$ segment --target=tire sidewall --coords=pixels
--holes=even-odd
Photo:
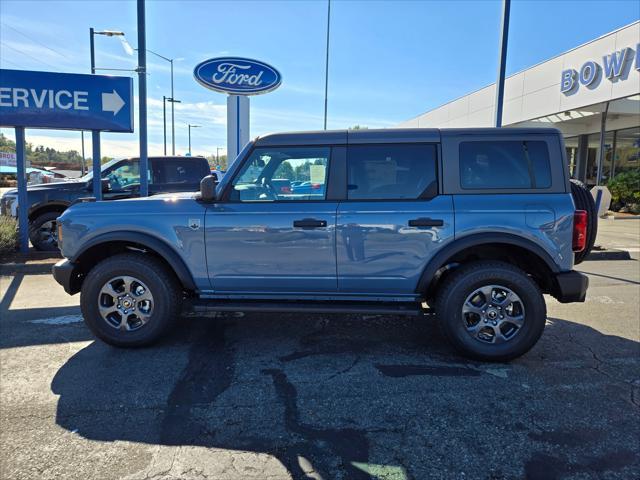
[[[91,271],[83,283],[81,294],[81,305],[83,316],[88,327],[97,337],[110,344],[117,346],[140,346],[150,344],[163,334],[169,325],[174,314],[170,300],[175,296],[168,290],[172,288],[161,280],[156,269],[145,262],[137,262],[135,258],[121,259],[114,258],[105,260]],[[99,293],[106,282],[117,276],[131,276],[139,280],[147,286],[153,297],[153,308],[150,321],[136,331],[121,331],[109,325],[102,317],[98,308]]]
[[[32,244],[37,250],[42,251],[54,251],[58,250],[57,242],[52,244],[42,243],[36,241],[37,233],[43,223],[50,221],[56,222],[58,217],[62,214],[59,212],[47,212],[35,218],[34,221],[29,224],[29,239]]]
[[[464,272],[451,286],[444,299],[443,311],[441,315],[441,325],[446,335],[458,350],[471,357],[483,360],[494,361],[510,360],[527,352],[540,338],[546,322],[546,308],[544,299],[537,286],[525,275],[510,270],[495,268],[471,271],[465,275]],[[525,312],[525,319],[524,324],[516,336],[508,341],[497,345],[485,344],[469,335],[465,328],[462,308],[467,298],[471,293],[479,288],[488,285],[499,285],[510,289],[519,296],[523,304]]]

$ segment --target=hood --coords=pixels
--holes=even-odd
[[[82,188],[86,185],[84,182],[80,182],[76,180],[70,181],[63,181],[51,183],[46,183],[34,185],[27,185],[27,192],[34,192],[56,190],[77,190]],[[17,187],[6,191],[5,194],[10,195],[17,195],[18,193]]]
[[[125,199],[118,200],[118,202],[144,202],[154,200],[159,200],[170,201],[182,199],[187,199],[194,198],[198,192],[194,191],[192,192],[179,192],[156,194],[152,195],[148,197],[140,197]]]

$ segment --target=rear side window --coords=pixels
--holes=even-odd
[[[463,189],[521,189],[550,188],[551,180],[549,154],[546,142],[540,141],[475,141],[473,142],[461,142],[459,149],[460,173],[460,184]]]
[[[167,184],[196,184],[200,182],[204,176],[209,174],[208,169],[203,170],[203,163],[201,160],[182,158],[170,159],[155,160],[153,167],[153,177],[154,183]]]
[[[348,180],[347,199],[352,200],[383,200],[431,198],[437,194],[436,157],[436,145],[422,144],[380,144],[378,145],[353,145],[348,147]]]

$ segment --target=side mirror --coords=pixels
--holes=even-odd
[[[209,203],[216,201],[216,187],[217,183],[216,178],[212,175],[208,175],[203,178],[200,183],[200,200],[204,202]]]

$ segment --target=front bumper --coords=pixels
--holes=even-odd
[[[562,272],[555,275],[555,280],[556,288],[553,296],[562,303],[581,302],[585,302],[586,292],[588,287],[589,281],[587,276],[574,270],[566,272]]]
[[[78,265],[75,264],[66,259],[63,259],[56,263],[52,268],[52,273],[54,278],[64,289],[68,294],[72,295],[80,291],[82,275],[78,268]]]

